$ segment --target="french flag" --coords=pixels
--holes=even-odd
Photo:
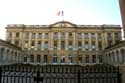
[[[64,16],[64,11],[58,11],[57,14],[57,16]]]

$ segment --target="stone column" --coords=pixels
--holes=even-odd
[[[45,37],[45,33],[43,33],[42,36],[42,50],[44,50],[44,45]]]
[[[111,34],[112,38],[112,44],[115,44],[115,37],[114,33]]]
[[[77,50],[78,47],[77,42],[78,42],[77,39],[77,33],[75,32],[71,33],[73,34],[73,50]]]
[[[98,45],[98,40],[99,42],[98,38],[98,34],[96,32],[95,35],[95,42],[96,50],[98,51],[99,50]]]
[[[37,48],[38,40],[38,33],[35,33],[35,50],[39,49]]]
[[[85,42],[84,33],[82,33],[82,34],[82,50],[86,50],[85,49],[84,47],[85,43],[84,40]]]
[[[28,42],[29,40],[28,44],[29,42],[28,49],[31,49],[31,39],[32,33],[29,33],[29,37]]]
[[[91,46],[92,47],[91,41],[92,43],[91,38],[91,33],[88,33],[89,39],[88,38],[89,42],[88,40],[89,46],[89,50],[92,50]]]
[[[68,32],[66,32],[65,35],[66,35],[65,40],[66,38],[65,43],[65,50],[68,50]]]
[[[58,47],[57,45],[58,50],[61,50],[61,35],[60,37],[61,33],[59,31],[58,34]]]

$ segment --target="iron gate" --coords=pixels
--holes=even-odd
[[[0,71],[0,83],[121,83],[120,75],[118,67],[111,66],[99,65],[91,66],[87,66],[69,65],[44,65],[46,66],[40,65],[35,65],[21,64],[17,64],[15,65],[11,65],[1,66]]]

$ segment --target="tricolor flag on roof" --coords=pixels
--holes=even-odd
[[[64,11],[58,11],[57,14],[57,16],[64,16]]]

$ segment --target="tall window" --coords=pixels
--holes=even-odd
[[[41,41],[38,41],[37,46],[38,49],[41,49]]]
[[[98,33],[98,39],[101,39],[101,33]]]
[[[92,63],[96,63],[96,55],[92,55]]]
[[[61,38],[65,38],[65,33],[63,31],[61,34]]]
[[[65,56],[63,56],[65,55],[61,56],[61,63],[65,63]]]
[[[81,39],[82,37],[82,33],[78,33],[78,38]]]
[[[31,41],[31,46],[35,46],[35,41]]]
[[[54,54],[53,57],[53,63],[57,63],[57,54]]]
[[[15,45],[19,46],[17,45],[19,45],[19,41],[17,39],[15,42]]]
[[[6,32],[8,33],[7,38],[12,38],[12,33],[10,32]]]
[[[34,62],[34,55],[30,55],[30,62]]]
[[[48,41],[45,41],[44,48],[47,49],[48,49]]]
[[[71,55],[69,55],[68,59],[69,57],[69,63],[73,63],[73,56]]]
[[[95,45],[95,41],[92,41],[92,50],[95,50],[96,49]]]
[[[32,37],[30,38],[35,39],[35,33],[32,33]]]
[[[40,63],[41,57],[41,55],[37,55],[37,62]]]
[[[82,63],[82,55],[78,55],[78,63]]]
[[[69,41],[69,49],[72,49],[73,48],[72,43],[72,41]]]
[[[99,50],[102,50],[102,41],[98,41],[98,46]]]
[[[86,55],[85,58],[85,62],[88,63],[89,63],[89,55]]]
[[[27,57],[24,57],[24,62],[27,62]]]
[[[61,48],[64,49],[65,47],[65,41],[61,41]]]
[[[102,55],[98,55],[99,61],[99,63],[102,63],[103,62],[103,58]]]
[[[55,31],[53,37],[56,38],[58,38],[58,33],[56,32]]]
[[[72,32],[69,32],[69,37],[72,37]]]
[[[26,49],[28,46],[28,40],[26,40],[24,45]]]
[[[112,40],[112,38],[111,33],[107,33],[107,38],[108,40]]]
[[[91,33],[91,38],[94,39],[95,37],[95,33]]]
[[[48,59],[47,55],[44,55],[43,58],[43,62],[46,63],[47,63]]]
[[[88,45],[88,41],[85,41],[85,49],[88,50],[89,46]]]
[[[121,42],[120,41],[119,34],[117,33],[115,33],[115,43]]]
[[[85,33],[84,36],[85,39],[88,39],[88,33]]]
[[[42,37],[42,33],[39,33],[38,36],[39,39],[43,38]]]
[[[28,39],[29,37],[29,32],[25,32],[25,39]]]
[[[48,37],[48,33],[45,33],[45,38],[48,39],[49,35]]]
[[[16,37],[19,37],[19,32],[16,32]]]
[[[78,49],[81,50],[82,48],[82,41],[78,41]]]
[[[59,42],[55,41],[54,42],[54,49],[57,49],[57,43]]]

